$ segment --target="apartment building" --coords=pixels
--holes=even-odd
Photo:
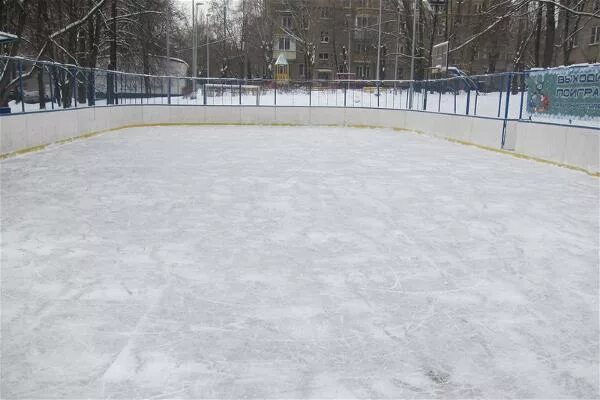
[[[338,77],[348,77],[358,79],[375,79],[377,75],[377,55],[379,0],[269,0],[269,7],[275,20],[273,61],[283,54],[289,65],[290,80],[317,79],[334,79]],[[434,44],[449,41],[452,51],[449,56],[449,64],[471,74],[482,74],[525,69],[535,65],[535,42],[531,32],[536,29],[535,10],[539,4],[532,2],[528,13],[522,10],[496,24],[497,16],[513,5],[509,2],[498,3],[491,0],[430,0],[420,4],[417,32],[416,77],[421,78],[431,76],[429,53]],[[381,79],[408,79],[410,75],[410,58],[412,43],[413,0],[383,0],[382,34]],[[555,46],[552,65],[600,62],[600,20],[585,15],[577,16],[557,8]],[[579,10],[589,14],[600,12],[600,0],[581,1]],[[545,26],[542,26],[539,52],[543,54]]]
[[[569,35],[567,43],[571,49],[568,55],[568,64],[591,63],[600,63],[600,19],[596,18],[579,18],[576,16],[571,16],[569,22],[571,28],[574,32]],[[600,15],[600,0],[589,0],[581,4],[580,11],[593,14]]]
[[[316,79],[325,80],[341,77],[349,77],[359,79],[375,79],[377,59],[377,35],[379,8],[379,0],[271,0],[270,6],[277,21],[274,35],[273,60],[279,59],[282,54],[288,61],[290,80]],[[383,1],[388,9],[390,2]]]

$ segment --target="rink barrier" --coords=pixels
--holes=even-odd
[[[361,108],[250,106],[213,106],[209,107],[178,105],[122,105],[61,110],[51,112],[14,114],[0,118],[0,158],[5,158],[31,151],[41,150],[47,146],[90,137],[105,132],[132,127],[163,125],[259,125],[286,126],[344,126],[360,128],[387,128],[420,133],[447,139],[451,141],[553,164],[583,171],[596,176],[600,175],[599,148],[600,130],[591,128],[575,127],[511,120],[507,122],[504,148],[502,142],[503,121],[493,118],[403,110]]]

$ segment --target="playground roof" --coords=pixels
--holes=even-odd
[[[275,63],[275,65],[288,65],[288,61],[286,57],[282,52],[278,57]]]

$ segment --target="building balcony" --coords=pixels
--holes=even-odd
[[[297,52],[294,50],[282,50],[274,49],[273,52],[273,59],[277,60],[276,59],[280,56],[279,55],[283,53],[288,61],[295,61],[297,58]]]

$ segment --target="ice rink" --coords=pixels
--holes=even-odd
[[[583,173],[419,135],[382,129],[208,126],[135,128],[114,132],[1,161],[1,399],[100,398],[125,399],[204,398],[593,398],[599,397],[599,179]]]

